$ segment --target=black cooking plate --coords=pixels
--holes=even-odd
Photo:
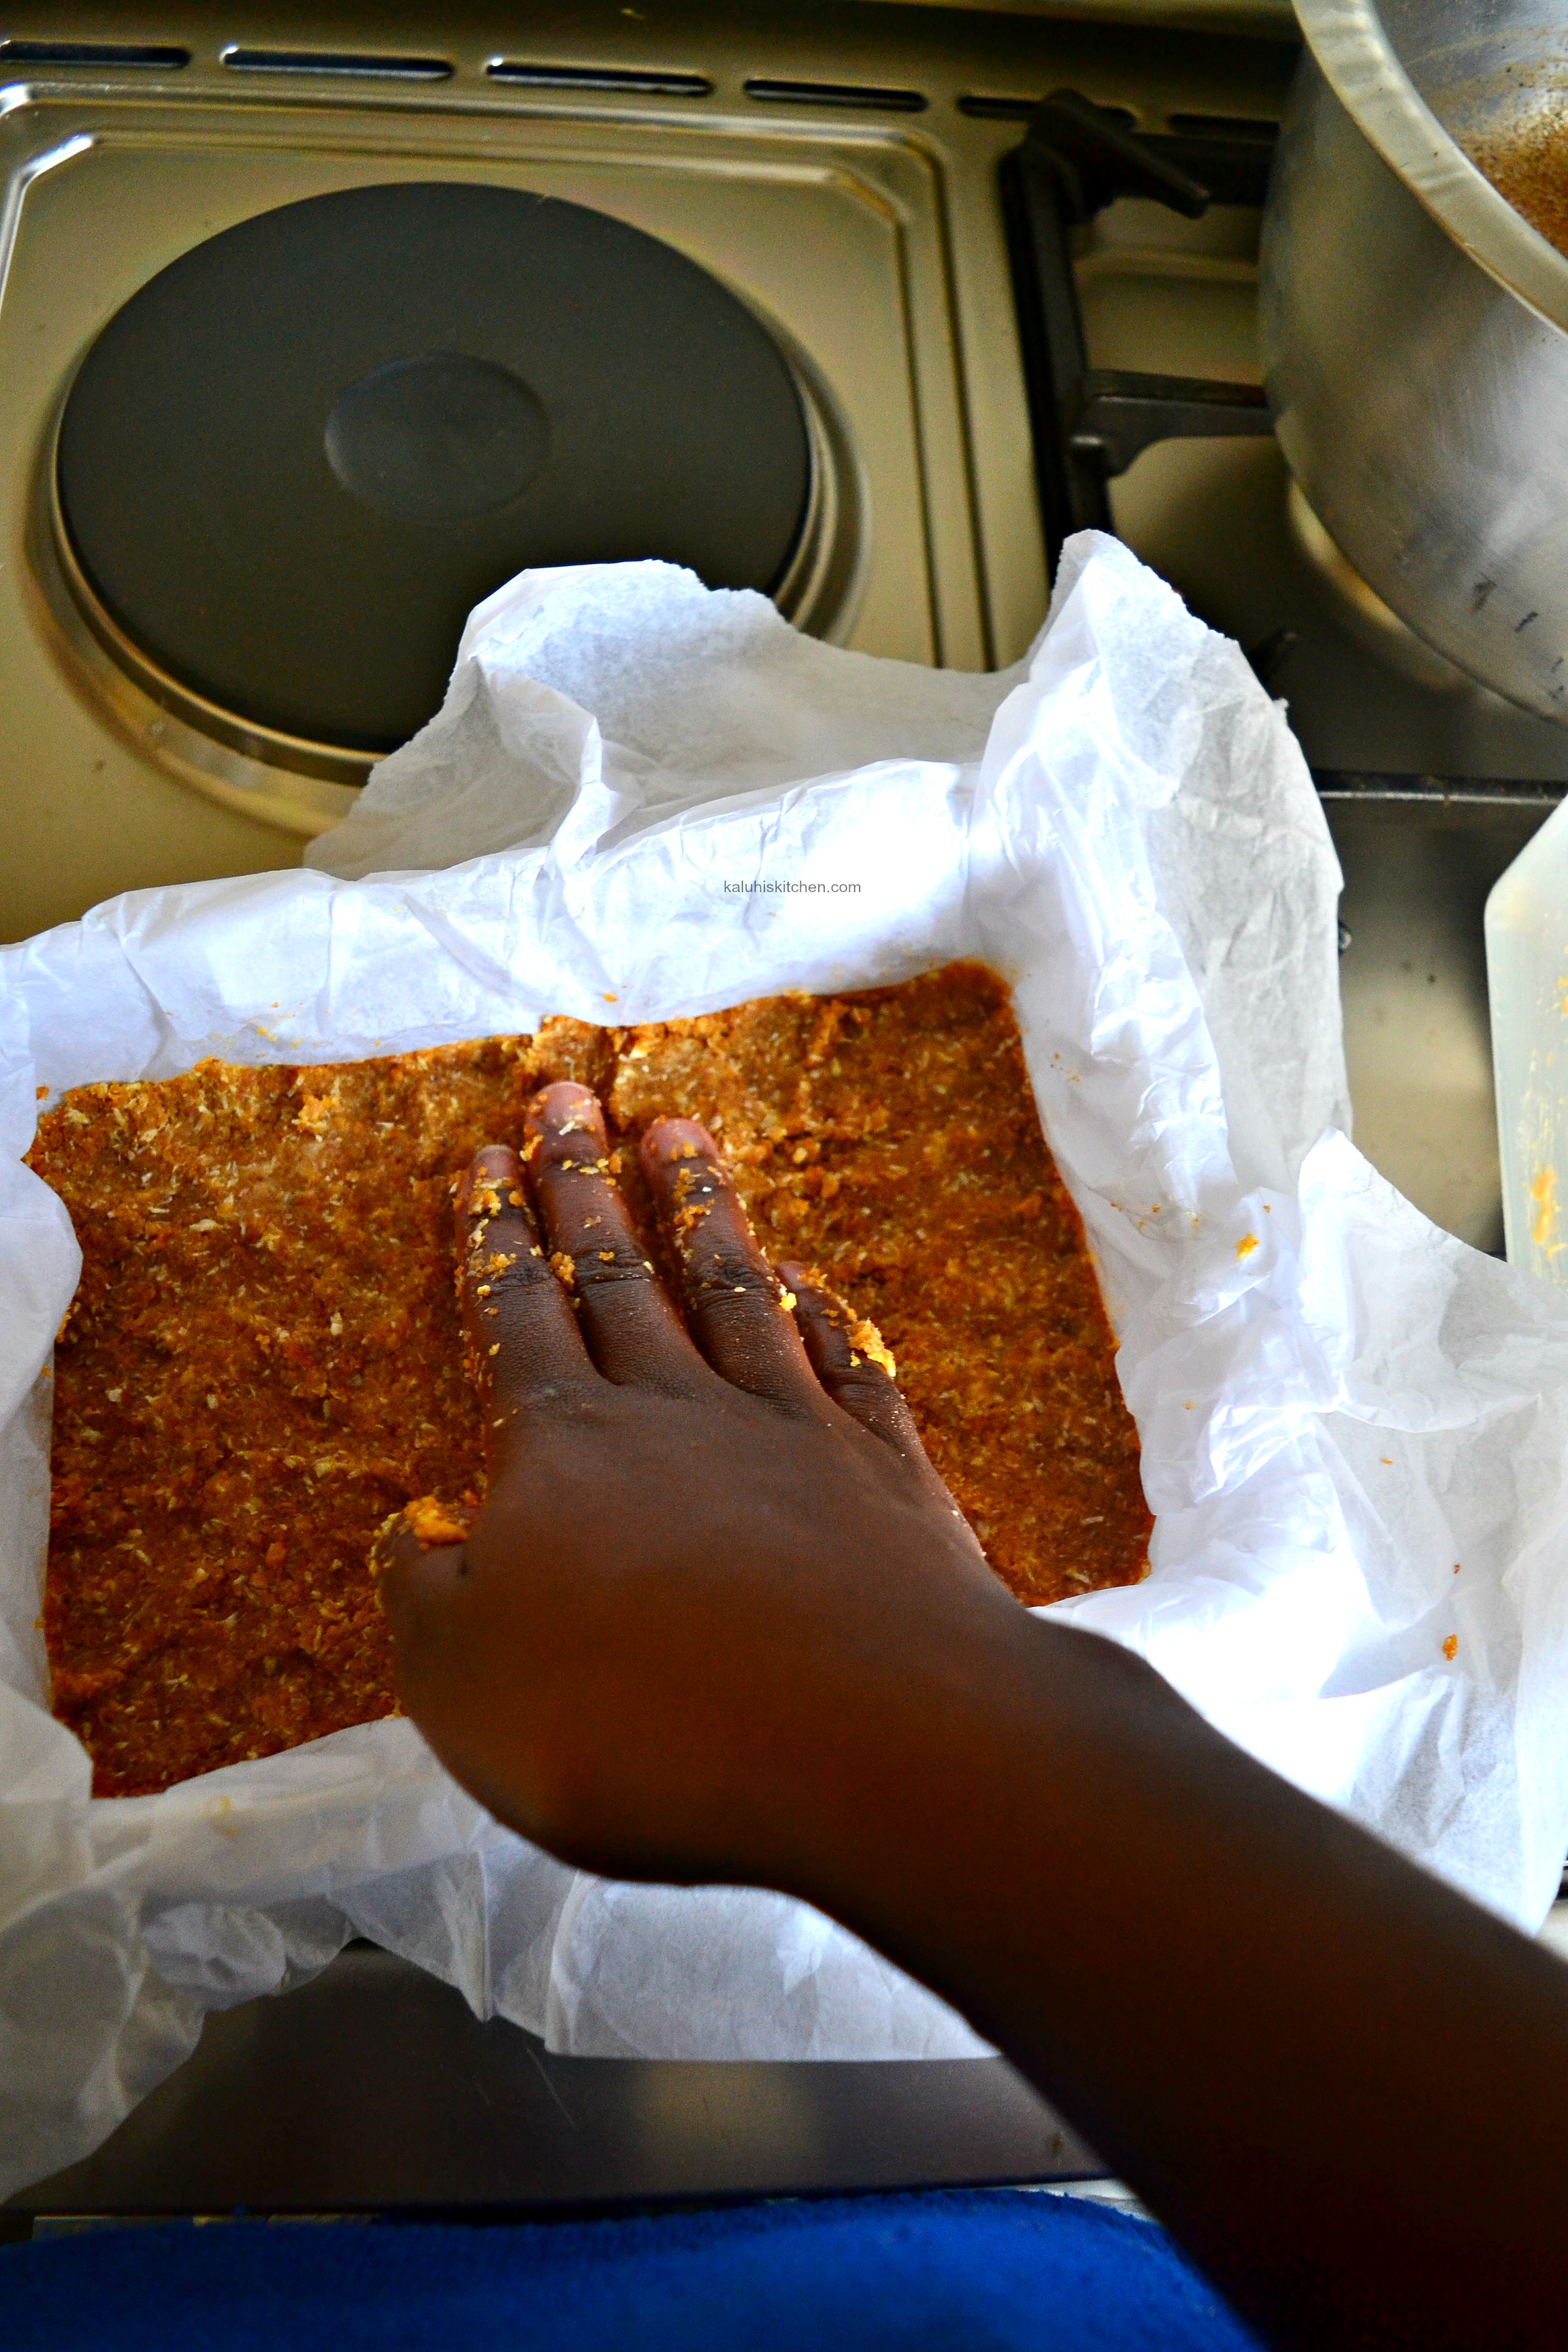
[[[214,236],[172,263],[125,304],[92,344],[67,402],[58,447],[58,488],[64,521],[86,579],[124,632],[169,674],[240,719],[321,742],[380,752],[404,740],[438,707],[467,611],[521,568],[659,556],[691,567],[710,586],[773,589],[786,569],[805,513],[811,465],[801,404],[788,363],[753,315],[707,272],[662,242],[584,206],[481,184],[437,181],[364,187],[287,205]]]

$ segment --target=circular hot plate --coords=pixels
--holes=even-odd
[[[709,585],[773,590],[787,569],[808,508],[812,456],[791,367],[755,316],[710,274],[666,244],[596,211],[558,200],[466,182],[374,185],[311,198],[260,215],[192,248],[138,291],[105,326],[85,359],[66,404],[58,450],[58,511],[85,584],[126,637],[174,682],[243,722],[321,744],[379,753],[407,739],[439,704],[465,617],[474,604],[523,567],[659,557],[691,567]]]

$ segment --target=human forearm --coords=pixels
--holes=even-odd
[[[1151,1670],[1094,1638],[1018,1614],[937,1675],[935,1720],[858,1775],[858,1802],[841,1808],[800,1887],[957,2005],[1037,2084],[1141,2192],[1270,2342],[1321,2345],[1556,2342],[1552,2246],[1568,2156],[1568,1996],[1558,1963],[1340,1817],[1290,1788],[1213,1731]]]

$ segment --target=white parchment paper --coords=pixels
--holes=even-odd
[[[1310,781],[1285,722],[1241,657],[1116,542],[1085,536],[1068,548],[1047,630],[1017,673],[980,678],[871,661],[796,637],[760,597],[712,593],[668,566],[633,565],[522,575],[472,616],[442,712],[377,774],[310,870],[135,893],[0,956],[0,2193],[86,2153],[195,2042],[203,2012],[301,1980],[362,1932],[572,2053],[693,2058],[957,2056],[984,2049],[958,2017],[818,1914],[765,1893],[624,1887],[567,1871],[499,1828],[446,1778],[407,1721],[371,1724],[142,1800],[91,1801],[86,1753],[47,1713],[37,1607],[47,1529],[48,1351],[79,1265],[64,1207],[23,1166],[38,1088],[174,1073],[204,1057],[321,1062],[531,1027],[549,1011],[628,1023],[716,1009],[763,992],[879,984],[964,954],[988,959],[1011,980],[1045,1127],[1096,1249],[1157,1521],[1151,1580],[1059,1609],[1142,1651],[1241,1744],[1528,1928],[1545,1915],[1568,1832],[1568,1306],[1430,1226],[1350,1146],[1334,954],[1338,867]],[[763,895],[724,887],[761,880],[859,887]]]

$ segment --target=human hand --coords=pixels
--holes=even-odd
[[[608,1161],[601,1108],[585,1088],[557,1083],[530,1106],[523,1156],[498,1146],[480,1152],[457,1202],[459,1294],[489,1433],[489,1494],[465,1542],[424,1549],[405,1528],[383,1543],[377,1559],[404,1703],[445,1763],[496,1816],[571,1862],[618,1876],[805,1885],[841,1810],[930,1735],[945,1705],[970,1706],[987,1649],[1025,1622],[930,1464],[871,1332],[793,1265],[774,1273],[755,1244],[711,1137],[694,1122],[665,1119],[647,1130],[640,1159],[682,1279],[684,1318],[645,1256]]]

